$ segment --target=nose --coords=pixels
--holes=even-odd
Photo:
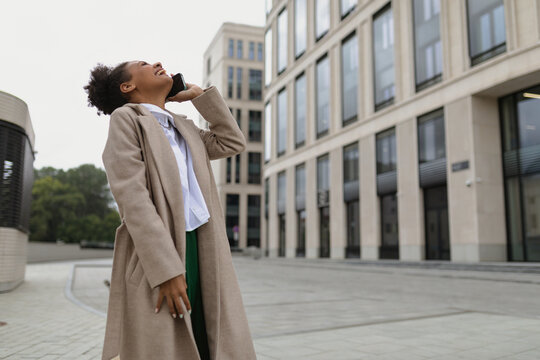
[[[162,64],[160,62],[156,62],[156,64],[155,62],[153,66],[154,68],[158,67],[159,64],[159,67],[162,67]]]

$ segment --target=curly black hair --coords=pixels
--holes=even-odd
[[[99,116],[103,113],[109,115],[117,108],[129,102],[129,98],[120,91],[120,84],[131,79],[131,74],[126,70],[127,61],[119,64],[113,68],[99,63],[92,69],[89,82],[83,88],[88,95],[88,107],[94,106],[98,109],[97,113]]]

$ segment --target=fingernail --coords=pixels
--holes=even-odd
[[[189,311],[189,314],[191,314],[191,308]]]
[[[157,313],[158,312],[158,308],[155,308],[155,313]]]
[[[176,314],[174,313],[172,314],[173,318],[176,318]]]
[[[183,318],[183,314],[178,315],[181,317],[179,318]]]

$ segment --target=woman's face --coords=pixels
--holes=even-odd
[[[173,81],[172,77],[168,75],[160,62],[156,62],[152,64],[142,61],[132,61],[128,63],[126,69],[131,75],[131,80],[120,85],[122,91],[128,93],[138,88],[139,93],[144,94],[159,92],[162,92],[166,95],[172,87]]]

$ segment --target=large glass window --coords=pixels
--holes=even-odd
[[[319,249],[319,257],[330,257],[330,217],[329,196],[330,182],[329,184],[330,167],[328,154],[325,154],[317,158],[317,182],[318,196],[319,220],[319,236],[320,240]]]
[[[248,152],[248,183],[253,184],[261,184],[261,156],[260,152]]]
[[[287,91],[285,87],[278,93],[277,116],[277,155],[279,156],[286,151],[287,125]]]
[[[271,12],[273,5],[273,0],[265,0],[265,11],[267,15]]]
[[[263,59],[263,45],[260,41],[258,44],[257,42],[257,59],[258,61],[262,61]]]
[[[241,126],[242,120],[241,122],[242,116],[242,111],[239,107],[237,110],[236,108],[236,120],[239,128],[242,129],[242,124]]]
[[[352,12],[357,4],[357,0],[341,0],[341,17],[343,18],[347,16],[350,12]]]
[[[251,141],[261,142],[262,124],[262,112],[260,111],[249,110],[249,119],[248,140]]]
[[[260,229],[261,207],[261,195],[248,195],[247,198],[248,203],[247,234],[247,246],[253,246],[260,247]]]
[[[232,157],[228,157],[226,161],[226,183],[230,183],[231,182],[232,172]]]
[[[296,256],[301,257],[305,257],[306,227],[305,193],[306,182],[305,173],[305,164],[301,164],[296,166],[295,171],[295,188],[296,200],[297,222],[297,241]]]
[[[250,41],[249,44],[249,49],[248,56],[249,60],[254,60],[255,58],[255,43],[252,41]]]
[[[286,217],[285,213],[286,203],[286,175],[285,171],[280,171],[277,176],[277,193],[278,197],[277,201],[278,217],[278,256],[285,256],[286,244]]]
[[[305,52],[306,48],[307,38],[307,4],[306,0],[295,0],[295,57],[298,57]]]
[[[396,148],[396,143],[395,128],[377,134],[376,143],[377,173],[377,174],[381,174],[387,172],[396,170],[397,161]]]
[[[353,143],[343,148],[343,179],[344,183],[346,183],[358,181],[359,177],[359,158],[358,143]]]
[[[379,251],[379,257],[382,259],[399,259],[399,239],[398,216],[397,201],[396,192],[380,196],[381,224],[381,245]]]
[[[234,58],[234,39],[229,39],[228,48],[228,57],[232,58],[233,56]]]
[[[271,105],[270,101],[265,104],[264,127],[265,125],[264,136],[265,140],[264,141],[264,156],[265,162],[269,161],[271,157],[272,139],[271,125],[272,121],[272,112]]]
[[[316,14],[315,23],[315,32],[316,30],[315,37],[317,41],[324,36],[328,31],[330,27],[330,0],[315,0],[315,8]]]
[[[238,238],[239,216],[239,194],[226,194],[226,230],[229,242],[230,247],[238,247]]]
[[[237,88],[236,86],[237,94],[237,98],[240,99],[242,98],[242,85],[243,73],[242,68],[238,67],[237,70],[237,80],[236,78],[237,84]]]
[[[267,87],[270,83],[272,79],[272,57],[273,59],[272,50],[272,29],[270,28],[266,31],[265,36],[265,84]]]
[[[235,157],[235,183],[240,183],[241,167],[241,154],[236,154]]]
[[[389,4],[374,16],[373,23],[373,52],[375,95],[375,111],[392,103],[395,95],[394,78],[394,27],[392,9]]]
[[[506,49],[506,36],[504,7],[503,0],[467,0],[469,38],[469,47],[471,64],[474,65],[505,51]]]
[[[237,58],[242,59],[243,57],[243,41],[241,40],[237,40]]]
[[[440,80],[442,72],[442,52],[440,34],[440,0],[414,0],[413,4],[414,18],[415,62],[416,88],[419,90]]]
[[[304,73],[303,73],[295,79],[295,146],[297,147],[303,145],[305,142],[306,133],[305,135],[306,119],[307,104],[306,81],[306,77]]]
[[[252,100],[261,100],[262,98],[262,71],[260,70],[250,69],[249,72],[249,99]]]
[[[316,90],[316,127],[317,137],[320,137],[328,132],[330,119],[330,69],[328,56],[325,54],[322,58],[317,61],[316,68],[316,82],[315,86]]]
[[[287,31],[288,27],[287,16],[288,16],[286,7],[278,16],[277,23],[277,53],[278,69],[277,67],[278,74],[285,70],[287,63],[287,50],[288,46],[287,41]]]
[[[418,142],[419,162],[422,163],[437,160],[446,157],[445,142],[444,117],[442,109],[418,118]]]
[[[357,116],[358,72],[358,45],[356,33],[352,33],[343,41],[341,50],[342,70],[342,90],[342,122],[344,125],[356,120]]]
[[[229,66],[228,69],[228,92],[227,90],[228,96],[229,98],[233,98],[233,82],[234,70],[232,66]]]

